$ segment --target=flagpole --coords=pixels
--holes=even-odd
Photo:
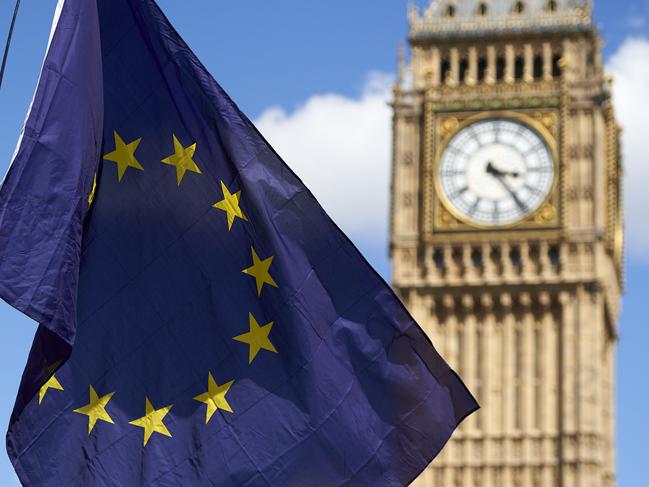
[[[20,4],[20,0],[16,0],[16,4],[14,10],[10,28],[9,30],[5,48],[2,63],[0,70],[0,88],[2,85],[2,83],[6,66],[9,51],[13,33],[14,28]]]

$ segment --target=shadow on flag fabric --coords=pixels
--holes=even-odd
[[[7,435],[7,450],[22,484],[43,486],[112,485],[355,486],[405,485],[414,479],[441,450],[459,423],[478,405],[389,288],[324,212],[315,199],[202,66],[152,0],[67,0],[59,3],[52,35],[36,93],[13,162],[0,190],[0,296],[40,324],[23,378]]]

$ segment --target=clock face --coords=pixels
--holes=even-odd
[[[441,189],[447,201],[462,219],[482,225],[508,225],[518,222],[538,209],[544,202],[552,189],[554,178],[554,165],[551,153],[546,143],[536,132],[523,123],[507,119],[495,119],[476,122],[466,127],[453,137],[441,156],[438,175]]]

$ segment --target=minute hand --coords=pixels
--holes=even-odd
[[[505,175],[499,172],[500,173],[493,173],[494,175],[512,197],[518,207],[524,212],[528,211],[527,205],[523,202],[520,199],[516,193],[506,181],[505,179]]]

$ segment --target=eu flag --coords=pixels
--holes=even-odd
[[[66,0],[60,3],[40,81],[11,168],[0,190],[0,296],[40,323],[25,371],[7,436],[8,452],[23,485],[170,486],[262,486],[405,485],[437,455],[459,423],[478,405],[390,290],[187,47],[152,0]]]

